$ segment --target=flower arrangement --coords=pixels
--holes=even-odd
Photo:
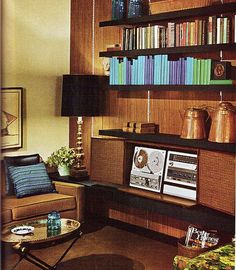
[[[49,166],[58,167],[62,166],[66,166],[68,167],[72,166],[75,161],[76,157],[76,154],[74,150],[70,148],[66,147],[61,147],[61,148],[51,154],[48,158],[46,162]]]

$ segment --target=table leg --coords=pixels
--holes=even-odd
[[[17,263],[12,269],[12,270],[16,268],[16,266],[20,263],[22,259],[24,259],[37,266],[43,270],[55,270],[57,266],[63,259],[75,243],[81,236],[82,233],[80,231],[79,233],[73,240],[69,246],[64,252],[55,264],[52,266],[48,264],[36,256],[30,253],[30,252],[27,247],[26,248],[23,244],[25,243],[17,244],[17,245],[13,247],[16,251],[20,257],[20,259]]]

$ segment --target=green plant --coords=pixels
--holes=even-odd
[[[66,147],[61,147],[61,148],[51,154],[48,158],[46,162],[49,166],[57,167],[60,166],[65,166],[69,167],[74,163],[76,156],[75,152],[73,149]]]

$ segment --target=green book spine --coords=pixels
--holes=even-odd
[[[197,84],[197,59],[193,59],[193,83],[194,85]]]
[[[230,80],[210,80],[210,84],[213,85],[230,85],[235,84],[234,81],[229,79]]]
[[[206,60],[202,59],[200,61],[200,80],[199,80],[201,85],[205,84],[204,81],[205,66],[205,61]]]
[[[201,71],[201,60],[199,59],[197,59],[197,76],[196,74],[197,78],[197,83],[196,84],[200,85],[200,81]]]

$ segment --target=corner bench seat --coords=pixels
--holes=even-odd
[[[2,203],[2,208],[5,210],[10,210],[11,212],[12,221],[15,221],[34,217],[48,214],[51,211],[55,209],[60,212],[68,210],[76,209],[76,204],[75,197],[73,196],[55,193],[49,193],[47,194],[42,194],[18,199],[14,196],[9,196],[5,197]]]
[[[38,217],[43,218],[47,217],[47,214],[53,210],[59,211],[62,217],[76,219],[83,222],[84,214],[84,186],[79,184],[73,184],[55,181],[54,180],[55,187],[58,193],[49,193],[30,196],[22,198],[17,198],[13,195],[11,196],[4,194],[2,195],[1,212],[1,222],[3,225],[5,224],[17,222]]]

